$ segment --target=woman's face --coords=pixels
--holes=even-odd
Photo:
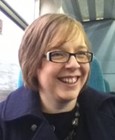
[[[86,82],[88,78],[90,67],[89,63],[81,64],[79,64],[76,60],[74,56],[71,56],[69,61],[65,63],[56,63],[46,60],[46,58],[43,59],[41,67],[37,70],[37,75],[39,83],[39,93],[42,101],[45,102],[45,101],[51,103],[55,102],[56,103],[61,102],[65,102],[69,101],[76,100],[81,90],[86,83]],[[75,39],[64,43],[63,45],[57,48],[53,48],[53,52],[55,50],[62,50],[66,52],[73,53],[75,53],[79,51],[87,51],[87,47],[84,40],[83,36],[80,33],[80,35],[75,37]]]

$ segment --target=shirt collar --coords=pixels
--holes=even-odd
[[[18,89],[10,94],[6,100],[6,101],[3,102],[4,106],[2,114],[2,117],[3,119],[8,121],[16,119],[20,117],[28,115],[32,115],[37,117],[42,118],[42,115],[40,107],[39,98],[39,97],[38,93],[24,87],[22,87]]]

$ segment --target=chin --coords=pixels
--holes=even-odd
[[[73,91],[66,91],[64,95],[60,97],[64,100],[68,100],[67,101],[78,99],[77,98],[79,94],[79,91],[75,91],[77,90]]]

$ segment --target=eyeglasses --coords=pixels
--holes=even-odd
[[[47,55],[45,55],[47,60],[55,63],[64,63],[69,61],[71,56],[74,56],[75,57],[77,62],[80,63],[90,63],[92,61],[93,57],[93,53],[91,52],[86,51],[82,51],[75,53],[70,53],[62,51],[50,51],[45,54]]]

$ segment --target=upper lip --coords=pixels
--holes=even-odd
[[[74,84],[78,81],[79,77],[80,76],[76,76],[71,75],[67,76],[59,77],[58,79],[65,83],[72,84]]]

